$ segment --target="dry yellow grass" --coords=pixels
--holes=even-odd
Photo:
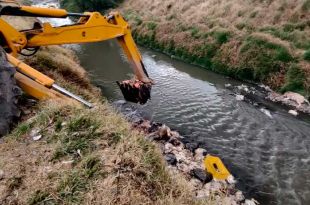
[[[72,101],[64,101],[55,99],[39,103],[35,109],[36,114],[18,125],[9,136],[3,138],[0,144],[0,171],[4,173],[0,180],[0,204],[157,204],[212,204],[212,199],[205,201],[196,201],[190,188],[183,177],[168,170],[161,154],[160,149],[157,145],[146,140],[142,134],[132,129],[130,124],[107,103],[98,90],[91,85],[87,75],[72,51],[58,46],[53,46],[41,49],[35,56],[24,60],[50,76],[56,79],[59,84],[74,92],[83,96],[94,103],[96,107],[92,109],[87,109]],[[26,19],[18,18],[13,23],[21,27],[30,26]],[[35,135],[43,135],[39,141],[32,140]]]
[[[310,97],[310,91],[307,86],[302,87],[300,83],[291,79],[287,74],[292,64],[297,64],[305,79],[309,78],[309,61],[303,61],[306,50],[310,51],[310,0],[270,0],[266,1],[220,0],[193,0],[189,1],[173,0],[162,1],[158,0],[149,1],[145,0],[127,0],[119,8],[129,20],[132,25],[137,41],[145,45],[159,49],[176,56],[188,62],[198,64],[221,73],[227,74],[237,78],[260,81],[269,85],[278,90],[283,91],[287,89],[299,92]],[[281,74],[281,80],[275,81],[277,74]],[[248,68],[248,59],[251,59],[252,68]]]

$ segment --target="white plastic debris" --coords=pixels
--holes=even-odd
[[[264,108],[261,108],[260,111],[262,112],[270,118],[274,118],[273,117],[270,111]]]
[[[299,113],[295,110],[289,110],[288,113],[292,115],[297,116],[298,114]]]
[[[239,101],[244,101],[244,99],[245,99],[243,95],[241,95],[237,94],[236,96],[236,100]]]
[[[37,136],[34,136],[31,138],[35,141],[39,141],[42,137],[42,135],[35,135]]]

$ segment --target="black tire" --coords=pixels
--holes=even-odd
[[[16,69],[9,64],[7,60],[6,54],[2,48],[0,46],[0,137],[1,137],[6,134],[10,131],[11,126],[16,119],[20,116],[20,112],[17,105],[19,96],[21,95],[21,91],[19,87],[16,85],[16,81],[14,77],[14,75],[16,71]]]

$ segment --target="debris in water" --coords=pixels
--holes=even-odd
[[[239,101],[244,101],[245,97],[242,95],[236,94],[236,100]]]
[[[289,110],[288,113],[292,115],[297,116],[298,114],[299,113],[295,110]]]
[[[145,104],[151,97],[151,84],[143,83],[142,81],[136,80],[124,80],[126,81],[118,82],[117,83],[121,90],[124,97],[127,101],[136,103]]]
[[[273,117],[270,111],[265,108],[261,108],[260,111],[264,113],[266,115],[271,118],[273,118]]]

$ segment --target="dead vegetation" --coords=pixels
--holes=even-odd
[[[82,76],[85,83],[90,81],[75,61],[75,57],[71,52],[59,47],[45,48],[28,61],[34,65],[39,65],[42,71],[57,78],[57,82],[67,88],[82,95],[96,104],[95,108],[89,110],[72,101],[65,102],[57,100],[52,100],[38,104],[36,108],[36,114],[18,125],[12,133],[4,138],[0,144],[0,170],[2,174],[0,181],[0,204],[201,204],[206,204],[206,201],[196,201],[192,195],[190,188],[186,186],[183,178],[171,173],[167,168],[158,146],[145,139],[141,133],[132,130],[130,124],[107,103],[97,90],[90,85],[81,85],[69,79],[71,75]],[[65,57],[61,58],[49,58],[57,54]],[[48,60],[44,61],[42,56],[46,56]]]
[[[25,60],[33,66],[57,80],[57,83],[93,102],[97,106],[92,109],[87,109],[72,101],[63,101],[55,99],[39,103],[30,109],[34,110],[13,130],[11,134],[1,139],[0,144],[0,204],[137,204],[212,204],[212,199],[198,200],[194,199],[193,194],[183,178],[174,173],[170,173],[156,144],[150,142],[144,138],[143,134],[133,130],[128,122],[109,105],[97,89],[92,86],[84,70],[80,66],[73,52],[61,47],[54,46],[43,48],[34,56]],[[13,20],[22,27],[29,26],[27,20],[21,18]],[[27,99],[28,95],[22,97]]]
[[[0,181],[0,204],[196,204],[189,189],[185,185],[181,177],[173,176],[169,172],[156,145],[148,141],[140,134],[131,130],[130,125],[106,103],[98,104],[96,108],[89,110],[69,102],[49,101],[41,104],[37,115],[22,123],[15,129],[11,135],[4,138],[4,142],[0,146],[0,167],[4,174]],[[43,136],[38,142],[33,140],[34,134]]]
[[[187,62],[199,65],[223,74],[242,79],[262,82],[279,91],[289,90],[298,92],[306,96],[310,96],[310,91],[306,81],[308,77],[310,39],[310,0],[305,0],[283,1],[284,0],[251,1],[234,0],[230,1],[220,0],[206,0],[183,1],[174,0],[162,1],[130,0],[124,2],[120,8],[133,27],[134,36],[139,43],[165,52]],[[298,67],[299,71],[304,73],[304,78],[295,79],[291,83],[288,71],[291,66]],[[281,74],[281,80],[277,80],[277,75]],[[293,83],[300,79],[300,83]]]

